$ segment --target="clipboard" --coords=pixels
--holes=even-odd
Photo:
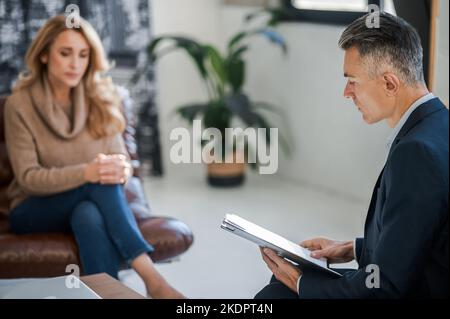
[[[336,271],[329,268],[329,264],[325,258],[317,259],[310,256],[311,251],[292,242],[283,237],[234,214],[226,214],[220,227],[229,232],[251,241],[262,247],[272,249],[280,256],[296,264],[301,270],[308,269],[313,269],[330,274],[335,277],[341,277],[342,275]]]

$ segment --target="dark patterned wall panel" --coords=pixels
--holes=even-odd
[[[64,10],[65,0],[31,1],[0,0],[0,94],[9,92],[13,81],[17,76],[18,72],[23,69],[23,58],[26,52],[28,46],[36,32],[43,24],[48,17],[55,15]]]

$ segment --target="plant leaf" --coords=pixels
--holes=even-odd
[[[228,60],[232,60],[241,59],[241,57],[242,53],[243,53],[249,49],[250,48],[246,45],[245,45],[238,48],[233,52],[231,52],[228,58]]]
[[[247,125],[252,126],[257,125],[257,120],[256,114],[252,111],[252,107],[249,98],[245,94],[241,93],[238,93],[227,96],[225,99],[225,103],[228,108],[235,114],[241,118]]]
[[[203,117],[205,128],[213,127],[218,129],[222,132],[223,138],[224,136],[225,128],[230,127],[231,117],[232,119],[232,114],[230,110],[221,103],[214,104],[207,108],[204,114],[204,119]]]
[[[192,59],[196,65],[199,72],[204,79],[208,77],[207,71],[205,65],[205,59],[207,54],[203,45],[192,39],[186,37],[174,36],[162,36],[156,38],[152,41],[148,47],[148,53],[151,60],[153,61],[176,49],[181,49],[185,50]],[[156,51],[157,47],[163,42],[169,40],[174,41],[174,47],[172,47],[168,50],[164,52],[159,52],[160,54]]]
[[[235,59],[227,61],[228,79],[234,93],[236,93],[240,91],[244,83],[245,79],[245,64],[243,60],[239,59]]]
[[[209,106],[209,102],[204,104],[195,104],[182,106],[176,109],[176,111],[178,114],[192,125],[193,120],[200,114],[204,114]]]
[[[249,35],[248,32],[245,31],[237,33],[235,36],[233,36],[229,42],[228,47],[229,52],[231,52],[236,44],[244,38]]]
[[[272,127],[265,117],[254,110],[251,103],[246,95],[241,93],[237,93],[227,97],[225,100],[225,103],[232,112],[238,116],[249,126],[257,128],[266,128],[266,137],[268,144],[271,141],[270,130]],[[286,154],[290,154],[290,149],[289,144],[282,134],[279,131],[279,142]]]
[[[220,80],[222,84],[222,86],[224,86],[227,80],[227,76],[224,58],[221,55],[217,49],[212,46],[208,45],[205,45],[204,47],[206,51],[208,57],[215,72]]]
[[[258,127],[262,128],[266,128],[266,138],[268,143],[270,144],[271,140],[270,132],[270,128],[274,128],[268,122],[262,115],[255,112],[255,116],[257,124]],[[289,144],[287,140],[282,133],[278,129],[278,132],[279,142],[284,151],[287,155],[291,154],[291,150]]]
[[[258,33],[259,33],[265,37],[270,41],[275,44],[281,47],[284,54],[287,54],[288,49],[285,41],[282,35],[281,34],[274,30],[270,28],[263,28],[265,29],[261,29]]]
[[[282,110],[271,104],[266,102],[261,102],[257,101],[259,102],[252,102],[252,106],[253,105],[255,109],[262,109],[267,110],[279,116],[283,116],[280,113]]]
[[[251,13],[247,14],[245,18],[245,22],[248,23],[252,21],[253,19],[257,17],[268,13],[268,10],[266,9],[260,9],[262,10],[258,10]]]

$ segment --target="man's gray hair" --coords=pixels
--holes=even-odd
[[[410,24],[401,18],[384,12],[380,12],[380,20],[379,27],[369,28],[366,25],[366,20],[371,18],[368,14],[359,18],[353,22],[344,30],[339,41],[339,46],[345,50],[355,47],[359,52],[361,58],[368,68],[369,76],[374,77],[389,69],[397,74],[402,81],[409,85],[414,85],[420,83],[424,83],[423,66],[423,51],[418,33]]]

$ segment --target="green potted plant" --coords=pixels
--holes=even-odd
[[[225,150],[225,128],[230,128],[235,117],[239,118],[247,127],[266,128],[267,132],[267,143],[270,143],[270,123],[260,111],[265,110],[277,112],[270,104],[262,102],[252,102],[243,90],[246,76],[246,67],[245,54],[249,49],[249,45],[246,40],[255,36],[262,36],[282,49],[283,53],[287,54],[287,46],[285,40],[274,28],[278,23],[282,14],[281,9],[264,9],[248,15],[245,19],[247,23],[264,14],[268,17],[261,26],[249,28],[234,35],[228,42],[226,52],[221,53],[217,48],[209,44],[205,44],[189,38],[175,35],[158,36],[148,45],[148,55],[151,62],[155,62],[163,56],[175,50],[180,49],[184,50],[192,60],[204,83],[208,93],[208,102],[180,106],[175,110],[179,115],[191,124],[195,118],[201,118],[204,128],[217,128],[222,134],[222,146]],[[232,186],[242,184],[245,174],[245,165],[241,163],[214,163],[208,164],[208,182],[214,186]],[[280,134],[280,143],[287,151],[287,144],[284,138]],[[253,168],[258,167],[258,157],[255,163],[251,163]],[[246,141],[245,145],[246,151],[249,146]],[[169,42],[172,46],[163,46]]]

